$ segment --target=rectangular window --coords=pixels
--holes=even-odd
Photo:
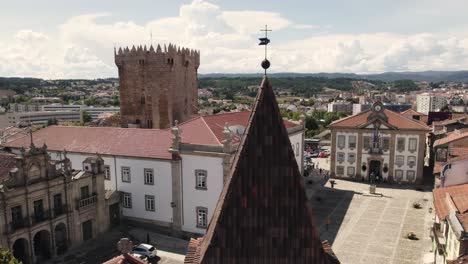
[[[342,166],[337,166],[336,169],[336,174],[339,175],[344,175],[344,167]]]
[[[34,210],[34,215],[37,221],[41,220],[44,216],[43,200],[42,199],[33,202]]]
[[[88,186],[84,186],[82,187],[81,188],[81,199],[84,199],[89,197],[90,196],[89,193],[89,188]]]
[[[340,148],[344,148],[345,146],[345,136],[343,135],[339,135],[338,138],[338,147]]]
[[[110,166],[108,165],[104,165],[104,176],[105,180],[110,180],[111,177],[110,172]]]
[[[155,211],[155,196],[149,195],[145,195],[145,206],[147,211]]]
[[[340,153],[337,154],[337,161],[339,162],[343,162],[345,159],[345,154],[340,152]]]
[[[153,169],[149,169],[145,168],[144,171],[144,183],[147,185],[154,185],[154,176]]]
[[[196,170],[195,173],[196,180],[196,184],[195,188],[199,190],[207,190],[207,171],[205,170]]]
[[[397,150],[400,151],[400,152],[405,150],[405,138],[398,138],[397,141]]]
[[[409,139],[408,150],[411,152],[415,152],[417,148],[417,139],[415,138],[411,138]]]
[[[62,196],[59,192],[59,194],[55,194],[54,197],[54,207],[55,209],[59,209],[62,208]]]
[[[447,161],[447,152],[448,152],[446,148],[438,148],[436,151],[436,161]]]
[[[12,207],[11,210],[12,218],[12,222],[16,224],[17,223],[19,223],[23,221],[22,216],[22,210],[21,206],[15,206],[17,207]]]
[[[356,148],[356,136],[352,135],[354,136],[349,136],[348,139],[349,144],[349,148]]]
[[[389,144],[390,138],[386,137],[385,137],[383,138],[382,139],[382,149],[384,150],[388,150],[389,148]]]
[[[348,156],[348,162],[352,163],[355,162],[355,154],[351,153],[349,153]]]
[[[347,167],[347,175],[351,177],[353,177],[355,173],[355,168],[353,167]]]
[[[403,178],[403,171],[401,170],[395,170],[395,177],[397,181],[401,181]]]
[[[299,143],[296,143],[296,151],[295,155],[298,156],[299,156],[300,151],[299,150]]]
[[[370,143],[371,141],[369,136],[364,136],[363,139],[363,145],[364,149],[370,149]]]
[[[197,216],[197,227],[200,228],[207,228],[207,215],[208,211],[207,208],[203,207],[198,207],[196,208]]]
[[[122,199],[123,207],[126,208],[132,208],[132,200],[131,193],[123,193]]]
[[[131,176],[130,167],[121,167],[122,177],[122,182],[131,182]]]
[[[411,170],[408,170],[407,173],[407,180],[411,182],[415,180],[415,171]]]
[[[416,157],[414,156],[408,156],[407,161],[409,163],[407,163],[410,168],[416,165]]]
[[[397,166],[401,166],[404,165],[404,156],[400,155],[396,155],[395,158],[395,163]]]

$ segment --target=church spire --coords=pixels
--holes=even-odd
[[[228,176],[207,231],[204,237],[190,242],[185,262],[194,264],[229,263],[292,263],[296,264],[307,263],[340,263],[335,257],[328,253],[319,238],[313,214],[307,198],[299,169],[291,145],[288,134],[279,111],[275,96],[267,78],[265,75],[245,132],[235,157],[231,171]]]

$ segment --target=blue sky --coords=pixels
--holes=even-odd
[[[3,1],[0,13],[0,76],[29,76],[47,78],[95,78],[116,76],[117,72],[113,60],[113,47],[137,44],[150,44],[149,32],[153,32],[153,43],[172,43],[200,50],[202,55],[199,73],[224,72],[230,73],[260,72],[259,63],[263,54],[261,48],[256,45],[256,40],[260,35],[259,29],[266,23],[274,30],[271,34],[271,58],[273,72],[344,72],[371,73],[387,71],[460,70],[468,68],[468,21],[465,14],[468,9],[468,1],[456,0],[405,0],[380,1],[376,0],[281,1],[277,0],[195,1],[149,1],[95,0],[67,1],[51,0],[31,1]]]

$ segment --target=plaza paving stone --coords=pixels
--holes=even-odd
[[[321,238],[329,240],[334,251],[342,263],[390,263],[399,263],[403,264],[416,263],[422,263],[423,255],[431,249],[429,230],[434,213],[430,214],[428,209],[433,207],[432,202],[432,194],[430,188],[424,191],[418,190],[413,186],[377,186],[377,192],[383,196],[374,196],[368,194],[369,185],[365,183],[336,180],[337,184],[333,190],[328,183],[324,186],[318,186],[311,192],[310,199],[319,227]],[[420,240],[408,240],[405,235],[410,231],[415,232]],[[422,209],[413,208],[414,201],[421,203]],[[327,218],[331,219],[327,231]]]

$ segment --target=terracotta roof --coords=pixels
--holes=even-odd
[[[427,116],[427,115],[416,111],[410,108],[410,109],[404,111],[399,114],[403,115],[419,116]]]
[[[272,89],[265,76],[259,92],[243,138],[236,154],[231,170],[219,199],[206,233],[201,241],[192,240],[187,253],[185,263],[209,264],[260,263],[315,263],[339,263],[335,256],[328,253],[332,250],[320,241],[311,207],[305,193],[301,175]]]
[[[145,264],[148,262],[145,262],[133,256],[126,254],[128,255],[121,255],[107,261],[102,264]]]
[[[224,137],[222,132],[226,123],[230,126],[240,125],[246,127],[250,116],[251,111],[244,111],[240,112],[232,112],[213,115],[200,116],[181,124],[182,130],[182,142],[189,142],[193,144],[197,144],[194,142],[210,142],[206,145],[221,145]],[[298,126],[298,125],[284,119],[284,123],[287,128]],[[184,131],[190,131],[190,135],[186,135],[184,140]]]
[[[450,153],[449,153],[451,156],[462,157],[468,156],[468,146],[466,147],[450,147]],[[452,160],[453,160],[453,158],[449,159]]]
[[[450,212],[450,210],[447,204],[446,196],[447,192],[452,198],[458,210],[466,210],[468,207],[468,184],[464,184],[460,185],[438,188],[434,189],[433,192],[434,205],[436,213],[440,220],[445,219]]]
[[[441,145],[442,145],[458,140],[468,137],[468,131],[463,131],[465,132],[459,131],[455,131],[453,132],[448,134],[448,136],[444,138],[439,139],[435,141],[433,146],[435,147]]]
[[[447,260],[446,263],[449,264],[468,264],[468,255],[463,255],[459,257],[455,260]]]
[[[171,154],[167,151],[170,148],[172,135],[169,129],[164,130],[152,129],[121,128],[107,127],[85,127],[63,126],[50,126],[33,133],[33,140],[35,145],[41,146],[45,143],[50,151],[62,151],[65,149],[70,152],[87,153],[97,153],[107,155],[114,155],[136,157],[142,157],[166,159],[171,159]],[[18,148],[30,146],[30,136],[25,136],[5,144],[2,146]]]
[[[16,162],[16,158],[15,160],[16,155],[8,153],[2,152],[0,152],[0,183],[8,178],[9,178],[9,173],[11,169],[15,168]]]
[[[405,117],[401,114],[392,111],[385,108],[383,113],[387,116],[388,120],[387,122],[391,125],[399,129],[410,130],[429,130],[429,127],[420,121]],[[339,120],[332,122],[328,127],[335,128],[357,128],[362,125],[368,122],[367,118],[374,111],[370,110],[366,110],[358,114],[343,118]]]
[[[468,230],[468,214],[456,214],[456,218],[457,217],[465,232],[467,232]]]

